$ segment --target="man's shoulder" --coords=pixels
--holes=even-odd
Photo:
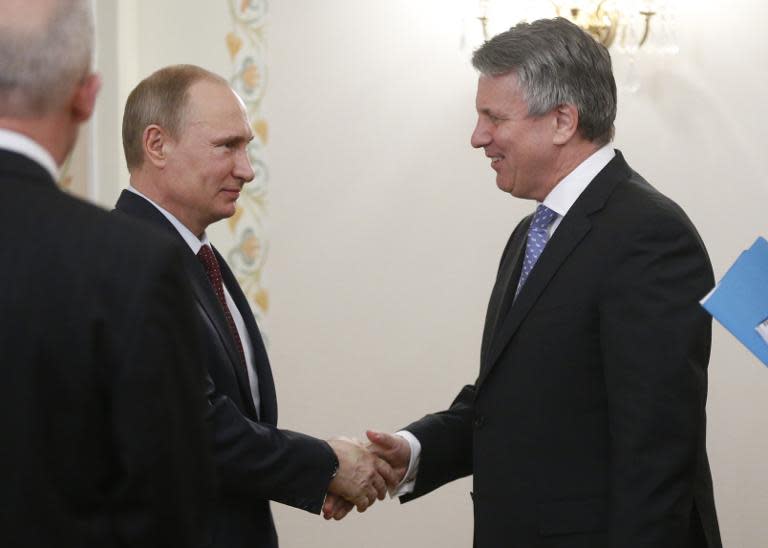
[[[629,177],[617,184],[603,211],[593,218],[593,226],[611,233],[613,240],[622,243],[623,247],[631,248],[630,242],[641,241],[657,243],[675,241],[680,238],[693,243],[705,252],[705,246],[698,231],[690,217],[678,203],[635,171],[631,171]]]
[[[625,159],[620,150],[616,150],[615,155],[610,161],[593,179],[576,202],[577,209],[589,215],[597,210],[612,217],[615,213],[624,216],[626,222],[636,219],[643,219],[659,215],[679,215],[682,211],[678,204],[631,167]]]
[[[134,252],[141,254],[147,254],[157,250],[165,250],[178,248],[177,242],[164,231],[144,221],[118,211],[110,211],[71,196],[64,196],[62,200],[69,203],[62,203],[61,213],[74,219],[85,230],[81,236],[91,244],[113,250],[118,253]]]
[[[93,215],[92,221],[94,228],[98,229],[98,234],[94,234],[92,245],[106,254],[110,253],[117,269],[119,265],[137,272],[158,262],[165,263],[171,262],[180,267],[182,254],[184,250],[179,241],[160,228],[141,220],[125,215],[119,215],[97,208]]]
[[[18,225],[19,237],[29,238],[32,243],[46,244],[51,249],[62,248],[67,250],[66,255],[60,255],[62,262],[68,263],[71,268],[87,268],[94,272],[100,271],[118,276],[127,268],[132,272],[137,272],[166,256],[173,255],[176,259],[181,251],[176,241],[163,231],[149,224],[125,215],[115,215],[103,208],[54,188],[50,188],[43,191],[30,193],[28,216],[33,226],[24,228]],[[51,253],[51,258],[59,254]]]
[[[106,210],[60,191],[49,181],[47,185],[21,192],[0,188],[0,233],[3,237],[3,244],[0,248],[0,264],[4,264],[3,280],[18,292],[5,300],[12,305],[20,298],[37,300],[48,314],[69,314],[82,320],[104,314],[112,318],[128,318],[130,305],[138,303],[139,296],[145,302],[150,294],[157,295],[160,287],[165,292],[183,291],[186,277],[178,247],[164,235],[136,221],[114,217]],[[12,198],[13,202],[6,202],[3,198]]]
[[[626,179],[619,181],[606,204],[606,210],[623,217],[623,225],[628,226],[635,222],[644,224],[651,223],[681,223],[690,224],[690,220],[681,206],[661,189],[648,182],[645,178],[634,170],[630,170],[630,174]]]

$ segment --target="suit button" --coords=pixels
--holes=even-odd
[[[475,429],[479,429],[480,428],[484,425],[485,421],[485,417],[481,415],[479,415],[475,417],[474,424]]]

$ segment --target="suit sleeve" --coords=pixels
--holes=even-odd
[[[213,450],[222,490],[233,495],[259,499],[272,500],[314,513],[319,515],[336,463],[335,453],[325,441],[300,433],[280,429],[270,424],[253,421],[244,416],[231,399],[217,391],[211,377],[207,376],[207,409],[206,418],[213,437]]]
[[[410,432],[420,441],[422,448],[418,473],[413,492],[400,498],[404,502],[420,497],[451,481],[472,474],[472,426],[474,417],[473,406],[475,390],[474,385],[467,385],[460,392],[448,410],[428,415],[402,429]]]
[[[131,293],[118,295],[127,308],[119,321],[105,326],[103,338],[108,362],[115,365],[105,372],[109,388],[114,451],[119,464],[110,511],[113,515],[121,545],[142,547],[197,546],[204,544],[205,526],[214,485],[214,472],[204,421],[203,379],[204,367],[195,344],[197,337],[196,311],[191,306],[193,297],[173,247],[147,245],[140,265],[131,264]]]
[[[672,548],[686,546],[692,500],[694,478],[705,437],[706,371],[710,349],[711,321],[698,302],[713,285],[711,266],[705,250],[695,231],[681,212],[674,210],[647,220],[639,234],[622,243],[627,252],[618,268],[609,279],[601,296],[600,327],[609,410],[610,448],[610,546],[639,547]]]

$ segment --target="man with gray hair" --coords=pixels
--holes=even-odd
[[[213,482],[213,474],[203,422],[203,368],[196,343],[198,329],[188,281],[177,265],[181,261],[175,243],[143,225],[115,216],[63,193],[56,186],[59,168],[74,145],[80,124],[91,117],[100,82],[90,69],[93,35],[89,0],[0,0],[0,311],[0,369],[5,393],[0,401],[0,486],[0,545],[4,547],[201,547]]]
[[[537,203],[535,212],[519,222],[504,250],[486,317],[478,375],[474,383],[463,388],[448,410],[421,418],[396,435],[368,432],[373,447],[404,478],[398,490],[406,502],[457,478],[472,474],[477,548],[651,548],[721,548],[705,441],[705,408],[711,324],[698,302],[713,285],[712,269],[704,245],[684,212],[628,166],[621,153],[611,147],[617,92],[607,50],[565,18],[522,23],[488,41],[474,53],[473,63],[480,73],[476,99],[478,120],[471,139],[472,146],[484,149],[502,191]],[[330,500],[325,515],[342,517],[349,507]]]

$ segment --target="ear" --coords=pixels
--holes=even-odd
[[[167,132],[160,126],[156,124],[152,124],[146,127],[142,135],[142,147],[144,154],[145,160],[150,162],[156,167],[162,169],[166,165],[170,148],[173,144],[173,140]]]
[[[78,123],[82,123],[88,120],[94,111],[96,99],[101,87],[101,78],[96,74],[91,73],[84,77],[75,90],[71,104],[71,111],[73,119]]]
[[[569,104],[561,104],[556,107],[553,112],[554,116],[554,125],[553,144],[558,145],[565,145],[574,135],[578,130],[579,117],[577,108],[573,105]]]

